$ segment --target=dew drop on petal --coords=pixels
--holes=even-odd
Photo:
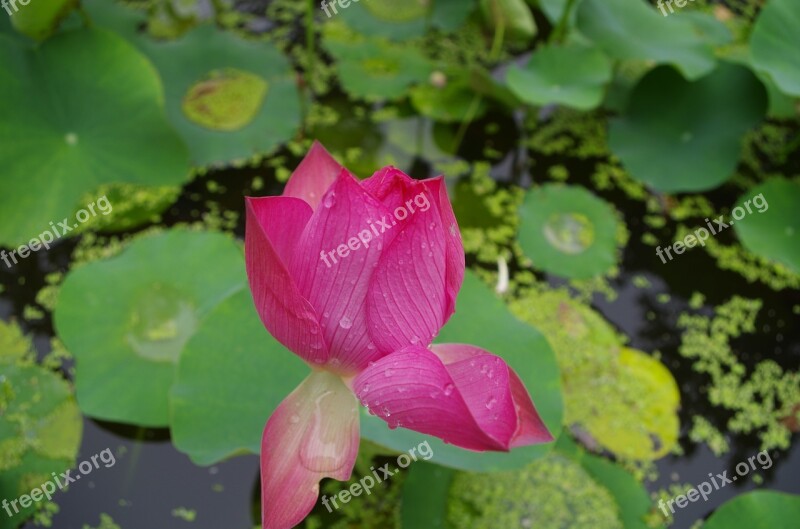
[[[444,394],[445,396],[449,396],[453,393],[454,387],[454,385],[452,384],[447,384],[444,388]]]
[[[486,403],[486,405],[485,405],[487,409],[492,409],[492,408],[495,404],[497,400],[493,397],[491,397]]]
[[[412,345],[416,345],[420,343],[420,339],[418,336],[414,335],[413,337],[412,335],[411,341],[410,339]]]
[[[352,327],[352,321],[347,317],[345,316],[340,319],[339,323],[340,327],[344,329],[348,329]]]
[[[330,208],[334,206],[336,201],[335,194],[336,193],[330,192],[325,196],[323,200],[323,204],[325,208]]]

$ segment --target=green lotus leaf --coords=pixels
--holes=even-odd
[[[427,81],[433,70],[433,65],[417,49],[391,43],[383,39],[362,37],[332,25],[324,31],[324,45],[337,61],[340,81],[345,91],[352,96],[374,100],[397,99],[404,96],[411,85]]]
[[[456,472],[451,469],[422,461],[418,461],[409,469],[408,476],[403,486],[402,498],[400,508],[400,529],[406,529],[447,529],[447,519],[448,497],[452,482]]]
[[[368,0],[363,0],[359,2],[352,1],[346,9],[338,9],[338,14],[334,13],[333,6],[329,5],[330,18],[341,17],[347,25],[362,35],[387,38],[394,40],[402,40],[422,36],[430,26],[447,31],[454,31],[463,24],[474,7],[474,0],[437,0],[433,2],[429,0],[393,0],[389,2],[376,2]],[[331,1],[327,4],[336,3]]]
[[[682,12],[680,16],[684,19],[689,21],[695,30],[705,41],[714,46],[724,46],[733,42],[734,38],[729,28],[722,22],[716,18],[711,13],[700,11],[688,11]]]
[[[308,367],[296,356],[280,344],[267,332],[254,309],[250,291],[244,289],[219,304],[209,315],[186,345],[178,365],[176,380],[171,392],[172,426],[173,442],[178,449],[188,454],[195,463],[205,465],[217,462],[229,456],[243,452],[258,453],[263,430],[268,418],[277,407],[301,382],[309,372]]]
[[[537,49],[525,67],[512,66],[507,73],[507,84],[514,94],[527,103],[533,105],[560,104],[583,110],[587,110],[597,107],[602,100],[605,86],[612,78],[611,62],[604,54],[595,48],[573,45],[562,47],[548,46]]]
[[[641,59],[650,60],[658,64],[672,64],[681,71],[687,79],[696,79],[710,72],[715,66],[715,61],[711,47],[695,30],[689,21],[676,16],[666,18],[642,0],[583,0],[577,10],[577,28],[611,57],[619,59]]]
[[[751,33],[750,47],[752,51],[754,65],[758,69],[767,73],[775,82],[782,91],[793,96],[800,96],[800,56],[797,45],[797,29],[800,25],[800,4],[794,0],[770,0],[762,9]]]
[[[633,177],[660,191],[667,192],[701,191],[711,189],[726,181],[733,173],[739,158],[742,139],[745,133],[761,121],[767,109],[767,94],[763,85],[751,71],[745,67],[725,63],[707,76],[694,82],[687,81],[671,67],[659,67],[644,76],[631,94],[625,115],[609,124],[609,145]]]
[[[223,164],[271,151],[294,136],[300,125],[300,102],[294,73],[288,60],[271,43],[246,40],[208,24],[200,26],[174,41],[155,41],[135,30],[146,19],[142,12],[102,0],[85,0],[88,9],[97,26],[112,28],[127,39],[152,60],[163,80],[168,118],[188,146],[193,164],[202,166]],[[190,105],[187,114],[185,104],[187,97],[198,96],[198,85],[207,108]],[[210,84],[214,78],[217,84]],[[213,93],[207,90],[213,86]],[[233,109],[235,116],[229,114]]]
[[[520,209],[520,226],[519,241],[525,254],[532,259],[534,266],[557,275],[573,278],[587,278],[607,272],[615,265],[617,255],[616,244],[617,221],[613,207],[584,188],[550,184],[531,189]]]
[[[165,119],[161,105],[163,98],[158,77],[147,59],[119,37],[97,28],[60,33],[33,50],[0,34],[0,114],[3,118],[0,128],[0,161],[6,172],[0,184],[0,242],[11,245],[25,243],[47,229],[50,221],[58,222],[73,211],[83,194],[105,183],[125,183],[145,185],[178,185],[187,178],[189,171],[186,148]]]
[[[454,474],[448,504],[448,518],[451,527],[462,529],[482,529],[534,527],[538,529],[625,529],[619,517],[617,506],[613,495],[600,484],[577,462],[554,451],[544,457],[533,462],[518,470],[478,475],[461,472]]]
[[[0,421],[0,497],[10,501],[30,492],[32,488],[50,479],[53,471],[62,472],[74,466],[77,452],[80,445],[83,423],[69,384],[57,374],[35,364],[30,342],[24,337],[17,326],[0,322]],[[4,511],[0,519],[0,529],[14,529],[44,505],[35,503],[26,508],[17,503],[19,514],[12,511],[13,517],[8,517]]]
[[[624,380],[629,389],[620,398],[604,402],[604,406],[595,414],[589,414],[582,423],[596,442],[617,455],[636,460],[655,460],[669,453],[677,443],[680,425],[677,411],[680,405],[680,396],[677,384],[669,370],[657,360],[639,351],[623,347],[619,352],[616,376],[619,380]]]
[[[429,82],[415,86],[410,92],[411,102],[419,113],[441,122],[462,122],[469,116],[473,119],[477,119],[484,115],[487,109],[487,103],[481,98],[476,101],[476,95],[472,88],[471,75],[467,70],[448,70],[447,73],[435,72],[431,75]]]
[[[540,415],[555,438],[560,434],[563,409],[559,371],[552,350],[545,339],[536,329],[521,322],[512,316],[503,302],[473,274],[467,273],[457,301],[457,312],[442,330],[436,342],[443,343],[467,343],[476,345],[502,357],[519,375],[530,393]],[[548,453],[553,444],[544,444],[513,449],[510,453],[486,452],[480,453],[468,451],[446,444],[440,440],[401,427],[393,430],[383,421],[361,408],[362,436],[378,444],[400,452],[427,440],[434,454],[430,462],[457,469],[479,471],[506,470],[519,467]]]
[[[81,410],[91,417],[160,428],[169,424],[168,392],[174,381],[176,364],[186,344],[212,309],[226,298],[246,286],[242,250],[232,239],[222,234],[175,230],[134,240],[121,254],[106,260],[92,262],[70,271],[62,286],[53,319],[59,336],[76,359],[76,391]]]
[[[27,0],[27,5],[21,5],[21,0],[15,0],[15,8],[12,8],[10,19],[13,26],[19,32],[37,40],[44,40],[55,32],[61,21],[74,9],[78,6],[78,0],[57,0],[35,1]]]
[[[645,520],[653,506],[647,490],[635,477],[622,467],[604,458],[593,455],[581,448],[569,436],[562,436],[557,443],[556,451],[579,463],[594,481],[609,491],[616,501],[620,516],[624,529],[663,529],[663,525],[653,525]]]
[[[800,232],[800,214],[797,209],[800,202],[800,183],[782,179],[771,179],[750,190],[737,201],[736,208],[741,208],[741,212],[734,210],[733,213],[742,219],[730,221],[742,243],[748,250],[786,266],[796,274],[800,274],[800,244],[796,241]]]
[[[528,42],[536,36],[538,30],[530,9],[523,0],[479,0],[479,5],[482,16],[490,28],[494,31],[498,31],[502,27],[504,38],[516,42]]]
[[[223,70],[211,72],[208,78],[193,85],[184,98],[182,107],[185,115],[192,121],[211,130],[226,131],[240,130],[254,120],[268,91],[268,83],[256,75],[234,69]]]
[[[738,496],[726,502],[713,513],[703,525],[703,529],[796,529],[798,520],[800,520],[800,496],[773,491],[761,490],[756,490]]]

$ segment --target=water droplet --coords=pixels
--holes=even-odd
[[[382,410],[385,417],[387,418],[391,416],[390,410],[388,408],[384,407]]]
[[[411,343],[412,345],[416,345],[420,343],[420,339],[418,336],[414,335],[411,339]]]
[[[290,423],[295,424],[299,423],[300,419],[298,415],[294,414],[290,417]]]
[[[367,349],[371,351],[375,350],[376,348],[376,346],[372,343],[371,342],[367,344]],[[374,363],[375,362],[370,362],[369,365],[373,365]]]
[[[330,317],[330,313],[326,311],[326,312],[323,313],[323,317],[325,318],[329,318]]]
[[[452,236],[456,236],[457,232],[455,223],[454,223],[450,225],[449,231]]]
[[[487,409],[492,409],[492,408],[495,404],[497,400],[493,397],[491,397],[486,403],[485,405]]]
[[[470,366],[473,367],[477,366],[476,365],[476,361],[475,360],[471,360],[470,362]]]
[[[393,373],[391,369],[390,368],[386,368],[384,371],[385,378],[386,377],[391,377]]]
[[[481,371],[480,369],[481,374],[487,374],[488,370],[488,366],[484,364],[483,366],[482,364]]]
[[[325,208],[330,208],[335,205],[336,200],[335,195],[335,193],[331,192],[325,196],[323,200],[323,204]]]
[[[339,323],[340,327],[344,329],[348,329],[352,327],[353,324],[351,320],[345,316],[340,319]]]
[[[452,384],[447,384],[444,388],[444,394],[445,396],[449,396],[453,393],[454,387],[454,385]]]
[[[362,388],[361,394],[365,394],[369,391],[370,387],[370,385],[369,384],[365,384]]]
[[[434,230],[436,227],[436,223],[434,222],[432,222],[429,227],[430,230]]]

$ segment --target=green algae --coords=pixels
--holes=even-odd
[[[788,424],[791,420],[800,420],[800,372],[787,371],[772,360],[762,360],[750,372],[739,359],[739,354],[732,344],[735,339],[755,332],[755,321],[762,304],[760,300],[753,300],[734,296],[727,302],[717,307],[713,317],[688,313],[681,314],[677,325],[683,332],[679,353],[684,357],[693,361],[693,370],[708,376],[709,382],[700,390],[707,393],[710,404],[727,412],[730,416],[723,425],[725,430],[735,434],[754,435],[760,439],[761,450],[784,449],[789,448],[791,433]],[[696,421],[691,433],[697,438],[705,440],[716,453],[723,453],[727,447],[720,441],[720,434],[708,428],[704,423],[711,422],[707,419]]]

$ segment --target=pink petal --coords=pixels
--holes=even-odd
[[[306,225],[311,214],[310,206],[298,199],[287,197],[246,198],[246,218],[245,252],[247,273],[256,309],[267,330],[282,344],[308,362],[321,363],[327,360],[328,352],[315,311],[299,291],[286,266],[287,254],[292,253],[302,227]]]
[[[393,213],[398,231],[374,272],[368,300],[368,320],[372,339],[382,352],[389,353],[410,345],[429,345],[444,323],[447,303],[446,270],[447,253],[445,233],[437,204],[438,200],[424,184],[412,180],[396,169],[386,168],[363,184],[389,207],[395,208]]]
[[[319,493],[319,480],[329,477],[342,481],[349,480],[359,448],[359,420],[357,402],[350,391],[336,375],[322,371],[315,371],[283,401],[268,420],[263,434],[261,452],[262,518],[264,529],[289,529],[300,523],[315,506]]]
[[[554,440],[538,413],[524,385],[518,375],[500,358],[481,348],[466,344],[437,344],[432,347],[433,352],[441,359],[451,374],[456,366],[471,366],[469,377],[474,376],[478,385],[487,383],[487,379],[497,383],[496,375],[500,373],[504,376],[501,383],[510,385],[510,394],[513,401],[517,417],[517,426],[508,445],[512,448],[549,442]],[[476,368],[480,375],[476,375]]]
[[[431,191],[433,196],[438,198],[438,209],[442,219],[442,223],[445,230],[446,248],[446,283],[447,287],[446,298],[445,323],[455,311],[456,298],[463,282],[465,267],[465,256],[462,239],[455,215],[448,195],[446,183],[443,176],[434,178],[423,181]]]
[[[283,195],[302,199],[316,210],[326,191],[333,183],[343,168],[318,141],[314,141],[306,156],[294,171],[286,185]]]
[[[392,427],[399,426],[441,438],[446,442],[468,449],[479,451],[507,451],[517,426],[517,417],[508,381],[508,369],[502,361],[498,364],[492,355],[484,355],[447,365],[431,351],[421,346],[409,346],[379,360],[354,378],[351,386],[361,402]],[[481,371],[485,367],[492,370],[493,380],[488,379]]]
[[[371,277],[393,235],[391,229],[381,234],[382,227],[375,227],[380,222],[390,223],[389,213],[384,206],[363,189],[351,174],[344,170],[326,193],[322,203],[306,226],[290,266],[291,275],[296,279],[298,288],[321,317],[322,331],[331,352],[328,368],[343,372],[354,372],[362,368],[381,354],[371,340],[367,329],[366,300]]]

